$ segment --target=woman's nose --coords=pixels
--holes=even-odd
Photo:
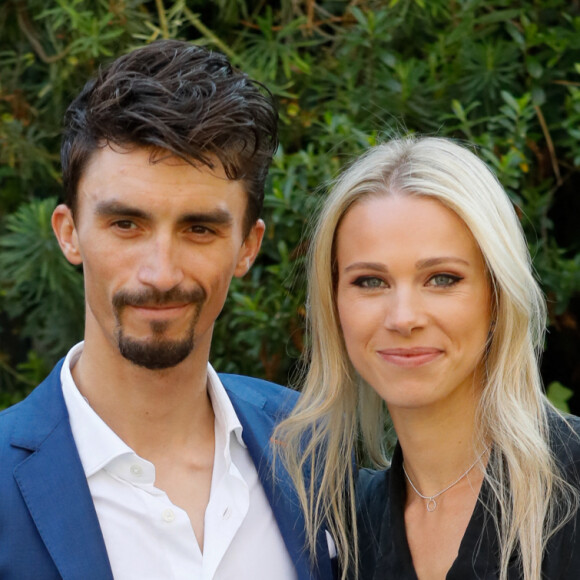
[[[422,327],[425,323],[425,317],[421,297],[411,289],[393,289],[387,308],[384,324],[387,329],[401,334],[409,337],[413,330]]]

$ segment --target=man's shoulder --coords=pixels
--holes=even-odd
[[[4,442],[7,437],[11,434],[12,427],[19,419],[22,414],[26,412],[26,399],[0,411],[0,443]]]
[[[22,401],[0,412],[0,441],[4,441],[16,434],[20,434],[19,438],[26,439],[31,427],[37,434],[44,429],[48,429],[63,416],[65,409],[60,389],[60,369],[62,365],[62,360],[54,368],[48,376]]]
[[[275,409],[289,412],[297,402],[299,395],[297,391],[266,380],[241,375],[227,374],[220,373],[219,377],[229,395],[238,398],[251,405],[270,409],[275,408]]]

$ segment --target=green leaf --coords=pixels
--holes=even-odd
[[[533,58],[529,58],[527,62],[527,69],[529,73],[533,78],[538,79],[542,76],[543,72],[543,67],[537,59]]]
[[[574,393],[572,390],[564,386],[559,382],[556,381],[549,384],[546,393],[548,398],[554,406],[563,412],[568,413],[570,412],[568,401]]]

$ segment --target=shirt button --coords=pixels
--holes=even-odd
[[[130,468],[130,473],[135,476],[139,477],[143,475],[143,470],[141,466],[137,464],[133,464]]]
[[[172,523],[175,519],[175,515],[172,509],[167,508],[169,509],[164,510],[163,514],[162,515],[164,521],[168,523]]]
[[[231,511],[230,507],[226,507],[226,508],[223,513],[222,516],[224,520],[228,520],[229,519],[231,515]]]

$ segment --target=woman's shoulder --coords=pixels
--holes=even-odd
[[[364,468],[358,470],[355,486],[356,509],[359,522],[363,521],[371,530],[374,526],[375,520],[380,521],[384,512],[387,507],[389,495],[389,470],[376,470]]]
[[[357,509],[357,513],[359,518],[366,512],[375,516],[378,514],[383,514],[388,507],[390,498],[394,490],[390,488],[393,486],[397,489],[397,474],[402,470],[402,454],[400,446],[396,444],[389,468],[383,469],[378,469],[360,468],[357,473],[355,488],[355,496]]]
[[[370,578],[374,569],[381,550],[381,532],[384,522],[390,520],[387,514],[389,507],[388,497],[389,493],[389,470],[374,470],[365,468],[358,470],[356,484],[356,497],[357,541],[359,549],[359,578]]]
[[[554,411],[550,411],[548,418],[548,422],[550,434],[550,443],[557,461],[566,472],[572,471],[577,478],[580,473],[580,417],[567,414],[560,414]]]
[[[357,471],[356,488],[357,497],[366,498],[370,496],[374,498],[386,497],[389,481],[388,477],[389,469],[377,470],[366,468],[362,468]]]

